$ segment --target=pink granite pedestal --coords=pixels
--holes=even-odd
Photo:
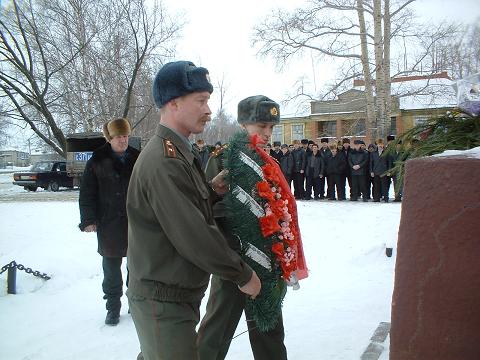
[[[407,164],[398,241],[392,309],[390,344],[390,360],[480,360],[480,159],[457,156],[444,157],[432,157],[410,160]]]

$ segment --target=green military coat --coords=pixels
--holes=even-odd
[[[252,271],[236,252],[230,248],[215,223],[210,199],[213,195],[202,171],[187,142],[176,133],[163,125],[159,125],[155,135],[140,154],[132,174],[127,199],[127,211],[129,222],[128,243],[129,290],[139,295],[156,298],[160,301],[189,302],[200,301],[208,284],[209,275],[213,274],[242,286],[250,280]]]

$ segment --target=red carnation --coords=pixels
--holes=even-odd
[[[284,252],[284,247],[282,243],[281,242],[277,242],[272,245],[272,252],[277,255],[278,258],[280,258],[283,256]]]
[[[267,179],[277,184],[281,183],[278,177],[278,174],[276,170],[272,165],[268,164],[267,164],[262,167],[263,173]]]
[[[274,192],[272,192],[270,185],[265,181],[261,181],[256,184],[257,189],[259,194],[262,198],[266,199],[269,201],[273,201],[274,199]]]
[[[260,219],[259,217],[260,225],[263,237],[268,237],[281,230],[281,228],[278,223],[278,218],[273,214],[262,217]]]

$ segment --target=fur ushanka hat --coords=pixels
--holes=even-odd
[[[103,127],[103,133],[105,138],[109,141],[116,136],[127,135],[131,135],[131,126],[128,120],[124,118],[116,118],[118,119],[111,120],[105,123]]]
[[[209,72],[206,68],[194,66],[196,65],[189,61],[176,61],[165,64],[158,72],[155,77],[152,90],[152,94],[156,105],[159,109],[171,100],[194,92],[202,92],[206,91],[211,94],[213,91],[213,86],[210,82]]]
[[[237,121],[241,124],[250,124],[260,122],[265,122],[278,124],[280,120],[280,109],[277,103],[268,97],[261,95],[257,95],[248,97],[240,101],[238,105],[238,112]]]

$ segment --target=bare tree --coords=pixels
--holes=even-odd
[[[302,55],[305,50],[309,50],[317,54],[317,60],[321,61],[326,58],[336,58],[339,66],[338,80],[326,88],[321,98],[327,98],[346,90],[351,84],[351,80],[360,77],[365,79],[367,134],[371,137],[385,137],[390,129],[391,97],[391,80],[395,75],[410,74],[417,71],[415,64],[427,55],[425,51],[419,51],[418,43],[422,41],[431,46],[443,36],[448,26],[421,28],[416,25],[415,18],[408,6],[415,0],[312,0],[306,7],[289,13],[278,10],[254,28],[254,44],[260,44],[259,55],[273,57],[280,68],[284,67],[290,59]],[[403,67],[396,69],[398,74],[391,74],[391,62],[399,64],[396,54],[392,54],[391,41],[405,40],[405,53],[409,60],[404,62]],[[435,70],[424,68],[430,72]]]
[[[19,122],[25,122],[46,143],[59,154],[65,155],[65,134],[69,132],[98,130],[104,121],[112,117],[129,116],[135,122],[151,113],[151,102],[147,105],[137,94],[142,92],[137,84],[139,77],[152,77],[145,63],[149,61],[161,61],[173,53],[173,44],[184,23],[170,18],[165,10],[158,1],[149,2],[148,7],[146,0],[50,0],[11,0],[12,7],[7,7],[0,17],[0,54],[2,61],[0,72],[0,95],[7,99],[9,117]]]
[[[233,117],[227,113],[224,109],[220,108],[207,126],[202,134],[200,135],[206,143],[211,145],[219,141],[223,143],[227,142],[230,137],[237,131],[241,128]]]

